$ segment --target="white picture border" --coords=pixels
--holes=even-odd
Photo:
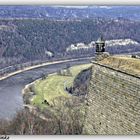
[[[140,0],[0,0],[0,5],[140,5]]]
[[[79,6],[96,5],[101,5],[99,6],[108,5],[135,5],[140,6],[140,0],[0,0],[0,5],[55,5],[74,6],[72,5]],[[139,140],[140,138],[140,136],[121,136],[113,135],[115,136],[106,136],[104,135],[100,136],[96,135],[86,136],[87,135],[69,136],[70,135],[64,136],[53,135],[51,136],[47,135],[39,136],[26,136],[28,135],[22,136],[11,136],[13,135],[9,136],[9,140],[39,140],[37,139],[44,140],[49,140],[47,139],[56,140],[68,140],[70,139],[75,140],[79,139],[79,140],[83,139],[84,140],[89,139],[93,139],[93,140],[97,139],[102,140],[112,140],[116,139],[123,140],[132,140],[134,139]]]

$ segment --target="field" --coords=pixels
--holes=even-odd
[[[72,75],[70,76],[59,75],[55,73],[53,74],[48,75],[48,77],[46,79],[37,81],[34,86],[35,91],[36,95],[32,98],[32,104],[42,107],[44,106],[44,107],[47,105],[43,104],[44,100],[46,100],[50,105],[54,98],[60,97],[62,96],[66,98],[70,98],[71,96],[65,89],[65,87],[69,87],[73,85],[74,78],[75,78],[77,74],[81,72],[81,71],[90,67],[92,65],[90,64],[82,64],[84,65],[79,65],[69,68]]]

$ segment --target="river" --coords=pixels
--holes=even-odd
[[[4,80],[1,80],[0,83],[0,119],[2,118],[8,119],[13,118],[17,111],[23,108],[23,98],[21,92],[23,88],[24,88],[26,84],[30,83],[39,78],[40,78],[43,73],[48,74],[53,73],[65,67],[67,63],[69,63],[71,66],[79,64],[89,63],[91,61],[88,59],[84,59],[84,60],[69,62],[67,62],[56,64],[52,64],[38,68],[33,69],[28,71],[23,72],[16,75],[10,77]]]

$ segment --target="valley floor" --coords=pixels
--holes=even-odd
[[[41,108],[46,106],[46,104],[42,103],[46,100],[50,105],[54,99],[62,96],[63,97],[68,98],[72,96],[66,91],[66,87],[71,87],[75,78],[81,71],[90,67],[92,65],[90,64],[82,64],[84,65],[79,65],[69,68],[71,75],[66,75],[54,73],[55,74],[48,75],[47,79],[36,81],[34,85],[35,94],[37,94],[32,98],[31,102],[33,105],[37,105],[37,106],[41,107]],[[64,73],[64,70],[63,71]]]

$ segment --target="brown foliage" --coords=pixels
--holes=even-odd
[[[11,121],[1,120],[0,123],[0,134],[3,135],[28,135],[50,135],[59,134],[59,135],[66,134],[64,135],[73,134],[81,134],[82,132],[83,119],[83,115],[84,114],[80,113],[80,109],[78,105],[79,104],[77,99],[71,99],[69,100],[65,98],[59,98],[54,101],[52,106],[50,110],[43,111],[44,119],[30,112],[26,109],[25,111],[25,109],[17,113],[17,115]],[[42,113],[41,111],[40,115]],[[59,105],[58,103],[59,100]]]

